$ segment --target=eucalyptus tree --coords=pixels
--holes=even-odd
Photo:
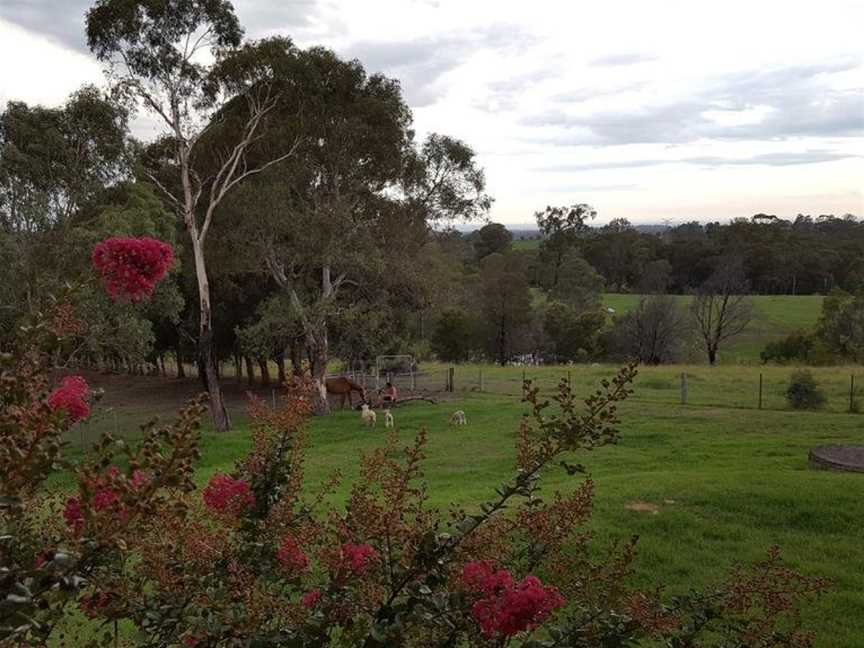
[[[295,131],[283,129],[287,119],[276,125],[271,139],[287,138],[299,142],[293,159],[263,175],[231,200],[233,218],[228,235],[246,243],[253,265],[262,262],[288,298],[301,325],[312,377],[317,387],[316,412],[328,413],[324,379],[330,355],[330,321],[355,301],[374,302],[385,292],[411,299],[412,291],[397,288],[415,277],[410,264],[427,240],[429,219],[474,215],[478,211],[477,196],[484,200],[482,174],[469,147],[453,139],[432,135],[420,149],[414,148],[410,111],[403,99],[399,83],[380,74],[368,75],[359,61],[344,61],[325,48],[312,48],[299,54],[293,79],[299,98],[298,105],[285,108],[299,113]]]
[[[230,422],[222,398],[213,351],[213,320],[205,245],[221,201],[244,180],[289,157],[296,143],[283,141],[275,150],[261,140],[261,133],[277,112],[284,97],[291,94],[285,73],[295,49],[287,39],[273,39],[241,45],[243,32],[232,6],[227,0],[151,0],[142,3],[125,0],[98,0],[87,14],[87,44],[98,59],[106,63],[116,91],[155,115],[167,130],[166,149],[171,152],[176,173],[174,182],[166,183],[162,174],[146,169],[149,179],[158,185],[173,207],[190,240],[198,292],[198,367],[210,397],[210,408],[216,430],[227,430]],[[220,129],[219,146],[202,155],[209,160],[196,166],[201,144],[210,129]]]
[[[580,241],[588,231],[587,220],[595,218],[597,213],[590,205],[581,203],[568,206],[548,206],[543,210],[535,213],[535,219],[543,237],[540,246],[540,258],[544,265],[549,268],[545,278],[546,288],[554,288],[558,284],[561,268],[568,253],[576,249]]]

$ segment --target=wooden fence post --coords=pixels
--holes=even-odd
[[[454,383],[455,373],[455,367],[450,367],[448,371],[448,379],[449,387],[448,391],[452,393],[455,389]]]
[[[687,376],[686,372],[682,372],[681,377],[681,404],[686,405],[688,400],[688,385]]]
[[[482,366],[479,370],[479,391],[482,393],[484,390],[483,373]]]
[[[760,371],[759,377],[759,381],[758,404],[758,409],[762,410],[763,398],[763,375]]]
[[[854,406],[855,384],[855,378],[854,374],[851,374],[850,377],[849,406],[849,412],[852,413],[854,412]]]
[[[525,384],[526,378],[526,373],[524,368],[522,371],[522,390],[521,388],[522,393],[522,397],[524,398],[526,394]]]

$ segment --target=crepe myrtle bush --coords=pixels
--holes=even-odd
[[[230,473],[217,473],[201,488],[192,479],[199,452],[198,420],[205,410],[200,399],[190,403],[171,426],[149,426],[137,447],[105,435],[80,463],[63,459],[63,437],[84,410],[67,403],[89,395],[78,380],[58,386],[67,396],[52,398],[46,351],[34,347],[35,334],[13,354],[5,357],[0,385],[0,525],[0,645],[43,645],[50,640],[80,645],[349,647],[455,647],[724,646],[750,647],[811,646],[814,638],[800,629],[797,612],[802,601],[823,591],[826,582],[785,569],[775,548],[759,565],[736,568],[727,580],[706,591],[661,599],[661,586],[643,591],[627,584],[637,544],[632,539],[604,552],[593,549],[590,528],[594,485],[575,458],[580,453],[617,441],[618,404],[628,396],[637,368],[628,365],[580,404],[565,380],[549,402],[528,382],[524,398],[530,413],[519,426],[514,473],[483,502],[443,513],[430,506],[422,470],[427,439],[423,430],[403,449],[394,435],[362,459],[360,473],[343,503],[332,503],[338,474],[310,491],[302,475],[311,403],[309,383],[295,379],[277,408],[250,398],[251,451],[239,458]],[[565,493],[540,490],[541,477],[550,470],[565,470],[575,482]],[[73,476],[74,488],[61,492],[44,487],[54,470]]]

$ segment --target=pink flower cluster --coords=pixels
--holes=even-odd
[[[318,589],[314,589],[307,592],[302,596],[300,600],[301,604],[308,609],[312,609],[317,605],[320,600],[322,596],[322,592]]]
[[[209,509],[215,512],[239,515],[245,510],[255,505],[255,498],[250,486],[246,481],[236,479],[224,474],[216,474],[210,480],[207,487],[203,490],[202,496],[205,504]]]
[[[277,559],[282,567],[286,572],[293,573],[304,571],[309,567],[309,560],[307,556],[301,548],[297,540],[292,535],[287,535],[283,539],[277,552]]]
[[[374,548],[368,544],[362,544],[358,545],[347,543],[342,545],[341,550],[341,567],[342,569],[355,575],[362,575],[371,565],[371,563],[377,559],[378,554]]]
[[[88,486],[95,493],[90,499],[89,504],[92,511],[98,513],[112,510],[117,508],[117,519],[123,523],[129,519],[129,512],[121,502],[121,494],[111,483],[120,476],[120,470],[115,466],[110,466],[104,476],[89,481]],[[63,514],[66,523],[76,534],[80,534],[83,530],[85,522],[84,511],[81,501],[74,496],[67,499]],[[133,488],[138,489],[145,485],[149,479],[145,473],[139,470],[134,470],[130,482]]]
[[[47,403],[50,408],[56,411],[63,411],[72,423],[90,416],[90,408],[87,401],[90,396],[90,390],[86,381],[80,376],[66,376],[61,382],[60,386],[49,395]]]
[[[556,588],[544,585],[537,577],[529,575],[517,583],[509,572],[503,569],[495,570],[489,561],[475,561],[465,565],[463,569],[462,582],[467,589],[481,597],[472,605],[472,614],[486,637],[509,637],[528,629],[534,628],[544,621],[552,612],[565,604],[565,600]]]
[[[94,248],[92,254],[92,264],[104,281],[108,293],[114,300],[123,300],[138,301],[152,294],[157,283],[166,275],[174,260],[173,250],[170,245],[156,239],[146,237],[142,238],[111,238],[98,243]]]

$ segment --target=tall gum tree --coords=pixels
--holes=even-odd
[[[215,429],[225,432],[230,425],[220,388],[213,348],[214,330],[205,244],[219,204],[239,183],[290,156],[297,143],[286,141],[278,152],[268,149],[266,159],[252,155],[268,120],[274,117],[287,88],[281,81],[280,63],[290,56],[294,47],[285,39],[274,39],[241,45],[243,30],[228,0],[150,0],[146,3],[123,0],[98,0],[87,14],[87,44],[98,59],[106,63],[115,91],[153,113],[165,125],[177,172],[176,181],[167,185],[157,173],[146,173],[168,198],[189,237],[197,283],[199,308],[198,367],[210,399],[210,409]],[[221,146],[210,151],[210,163],[196,168],[196,156],[209,132],[227,123],[231,128],[222,128]],[[226,106],[243,106],[226,118]]]
[[[272,278],[287,296],[303,331],[305,346],[316,390],[315,409],[320,415],[329,412],[324,381],[330,354],[330,323],[347,302],[362,299],[395,276],[410,274],[410,261],[427,238],[429,221],[440,218],[472,217],[488,208],[482,171],[476,168],[473,151],[457,140],[432,135],[419,150],[414,146],[410,111],[403,100],[398,82],[378,74],[368,76],[359,61],[344,61],[325,48],[313,48],[302,53],[294,78],[300,98],[297,140],[301,143],[290,161],[260,177],[231,200],[242,239],[254,242],[249,248],[254,264],[263,259]],[[284,133],[266,139],[292,138]],[[286,120],[273,125],[281,130]]]

